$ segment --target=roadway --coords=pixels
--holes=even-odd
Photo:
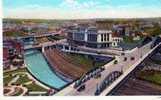
[[[123,75],[120,76],[117,80],[113,82],[113,84],[109,86],[106,90],[101,93],[100,95],[104,96],[108,94],[108,93],[112,91],[112,89],[118,85],[126,76],[130,74],[130,72],[134,70],[140,63],[154,51],[159,45],[152,49],[149,49],[152,47],[150,45],[146,45],[141,48],[137,50],[135,51],[137,52],[133,52],[133,56],[135,56],[136,60],[134,63],[130,64],[128,65],[130,65],[129,68],[127,66],[126,71],[125,69]]]
[[[22,37],[18,37],[22,39],[32,37],[37,38],[44,37],[51,36],[59,34],[59,33],[54,32],[52,33],[48,33],[33,35],[35,34]]]
[[[67,87],[60,91],[56,94],[54,95],[94,95],[95,92],[97,87],[110,73],[114,71],[118,71],[123,72],[123,75],[122,75],[108,87],[99,95],[104,95],[104,96],[112,90],[120,81],[124,79],[124,77],[130,73],[135,67],[151,53],[156,47],[152,49],[150,48],[152,43],[152,42],[149,43],[140,48],[137,47],[129,51],[124,51],[125,55],[116,56],[116,58],[114,59],[118,60],[118,64],[114,64],[114,60],[104,66],[105,68],[106,69],[102,72],[101,73],[101,78],[96,78],[98,79],[92,78],[86,82],[85,81],[86,89],[81,92],[79,92],[75,89],[73,87],[74,83],[73,83]],[[131,60],[131,56],[132,57],[136,58],[133,60]],[[127,59],[127,61],[124,61],[125,56]]]

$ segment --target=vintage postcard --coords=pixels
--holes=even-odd
[[[2,12],[3,16],[2,23],[2,32],[3,40],[2,44],[3,52],[3,64],[2,62],[3,70],[3,97],[26,96],[73,96],[157,96],[161,95],[161,0],[2,0]]]

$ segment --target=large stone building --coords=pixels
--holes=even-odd
[[[113,37],[113,33],[111,29],[111,26],[104,23],[103,24],[99,22],[99,23],[96,24],[96,28],[95,26],[87,26],[89,27],[85,26],[77,25],[70,27],[70,30],[68,32],[68,43],[71,45],[76,45],[89,47],[94,48],[107,48],[113,46],[118,46],[118,43],[121,42],[122,38],[118,37]]]

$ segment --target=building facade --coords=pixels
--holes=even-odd
[[[107,48],[113,46],[117,46],[118,42],[119,42],[123,39],[120,39],[118,36],[116,40],[116,37],[112,37],[112,30],[107,29],[103,29],[102,27],[99,29],[93,26],[91,27],[89,27],[76,26],[74,27],[68,31],[68,35],[67,38],[69,45],[80,46],[84,46],[92,48]]]

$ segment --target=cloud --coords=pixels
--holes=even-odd
[[[64,0],[64,2],[63,2],[58,6],[63,9],[64,7],[71,10],[81,10],[79,9],[83,10],[82,9],[86,10],[90,8],[95,8],[100,5],[101,5],[100,1],[96,0],[87,0],[89,1],[85,0],[83,1],[85,2],[80,2],[82,3],[78,2],[78,0]]]
[[[112,1],[115,1],[113,0],[105,0],[104,2],[100,2],[104,0],[84,0],[84,1],[80,3],[79,0],[64,0],[59,6],[54,8],[53,6],[41,6],[37,4],[26,5],[22,7],[17,7],[12,9],[10,8],[5,8],[4,13],[4,17],[21,18],[34,18],[53,19],[68,19],[95,18],[125,18],[144,17],[161,17],[161,6],[159,10],[158,7],[152,6],[143,6],[139,3],[136,2],[135,4],[124,4],[116,6],[111,4]]]
[[[134,18],[143,17],[141,18],[148,17],[161,17],[161,11],[160,11],[156,9],[147,9],[147,11],[146,11],[143,9],[138,9],[140,10],[134,9],[136,10],[126,9],[116,9],[110,8],[107,10],[108,9],[100,10],[82,11],[81,10],[77,11],[76,10],[72,11],[69,11],[57,9],[50,9],[46,8],[42,10],[37,8],[38,9],[29,10],[19,9],[15,9],[11,10],[5,14],[5,17],[9,17],[11,16],[13,18],[33,18],[50,19],[78,19],[95,18]]]
[[[67,2],[69,4],[75,4],[76,2],[76,0],[66,0],[63,2]]]

